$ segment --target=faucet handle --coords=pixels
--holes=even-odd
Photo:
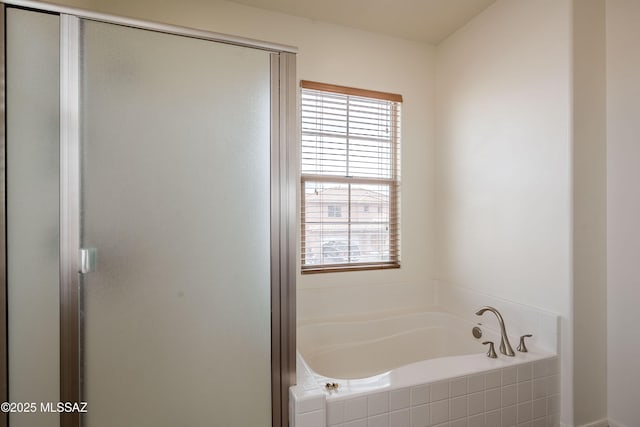
[[[532,334],[527,334],[520,337],[520,342],[518,347],[517,348],[518,351],[521,352],[525,353],[529,351],[528,350],[525,343],[525,338],[529,338],[533,336]]]
[[[486,341],[481,344],[485,345],[489,344],[489,351],[488,349],[487,356],[490,358],[496,358],[498,357],[495,351],[494,344],[492,341]]]

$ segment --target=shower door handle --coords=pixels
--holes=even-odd
[[[96,270],[97,254],[97,248],[80,248],[80,269],[79,271],[82,275],[90,272],[94,272]]]

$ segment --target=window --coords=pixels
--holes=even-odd
[[[400,112],[402,97],[394,94],[302,81],[301,100],[302,159],[301,168],[302,206],[301,213],[302,273],[309,273],[369,269],[396,268],[400,266],[399,236],[400,144]]]
[[[342,217],[342,215],[341,206],[332,205],[328,205],[328,217],[332,218],[337,218]]]

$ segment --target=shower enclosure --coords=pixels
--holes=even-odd
[[[8,346],[8,380],[3,401],[36,402],[37,411],[9,413],[11,426],[274,426],[287,425],[287,391],[295,372],[294,271],[295,235],[295,55],[291,48],[203,32],[112,17],[22,1],[2,5],[5,24],[6,158],[5,179],[6,261],[4,280],[8,324],[4,344]],[[56,402],[87,402],[86,411],[48,412]]]

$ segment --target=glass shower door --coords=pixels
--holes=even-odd
[[[84,419],[86,426],[271,426],[270,248],[270,56],[268,52],[168,34],[91,21],[82,21],[80,44],[80,110],[81,246],[97,253],[94,270],[81,276],[82,399],[89,403]]]

